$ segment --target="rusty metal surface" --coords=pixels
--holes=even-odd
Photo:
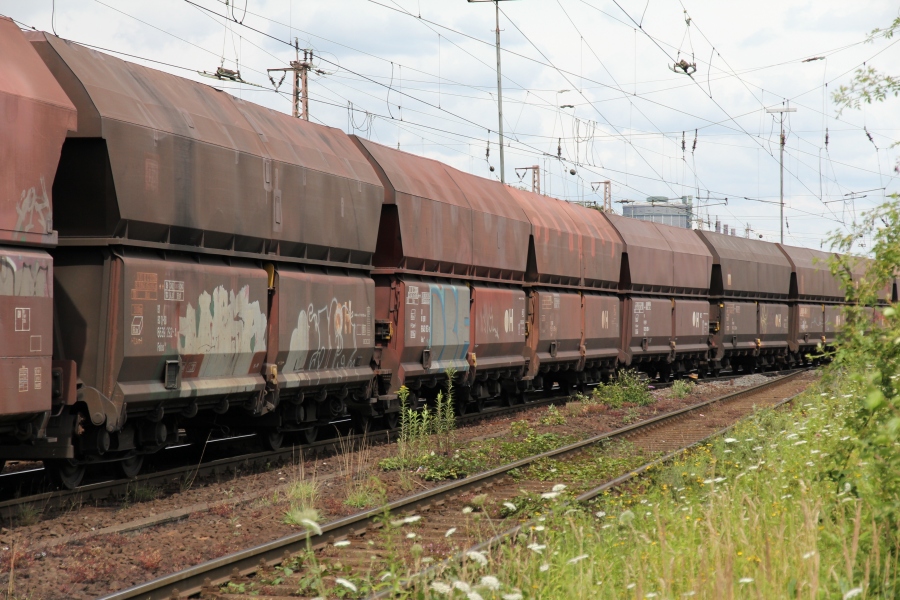
[[[51,359],[53,340],[53,264],[49,255],[44,251],[12,248],[0,249],[0,417],[50,410],[51,400]]]
[[[475,355],[476,371],[506,368],[517,368],[524,365],[524,359],[526,319],[526,303],[524,290],[515,288],[478,285],[471,288],[473,301],[471,307],[471,352]]]
[[[497,279],[523,279],[527,261],[527,250],[532,228],[531,224],[522,208],[509,192],[509,188],[501,183],[459,171],[447,165],[442,166],[463,193],[472,211],[472,259],[476,276]]]
[[[148,241],[239,250],[261,254],[275,253],[293,258],[368,265],[374,251],[383,190],[374,170],[348,137],[339,130],[309,123],[242,100],[211,87],[122,60],[43,33],[33,44],[77,106],[79,131],[67,140],[57,180],[57,218],[64,236],[123,236]]]
[[[656,291],[670,290],[674,288],[674,268],[671,249],[668,243],[659,233],[653,223],[614,215],[605,215],[624,241],[623,252],[627,254],[629,269],[624,275],[629,279],[620,282],[620,288],[625,289]]]
[[[705,231],[694,231],[708,247],[713,257],[713,264],[720,267],[713,269],[713,279],[710,291],[710,295],[737,296],[759,298],[787,298],[790,290],[791,264],[774,243]]]
[[[111,256],[85,251],[82,255],[56,254],[56,317],[67,326],[61,329],[57,341],[60,357],[78,362],[80,379],[119,406],[127,402],[130,415],[144,411],[165,400],[179,406],[191,400],[201,402],[226,395],[246,395],[262,389],[264,383],[261,373],[267,347],[268,274],[258,267],[207,259],[186,260],[170,257],[166,260],[144,255]],[[173,389],[166,389],[164,375],[167,360],[180,362],[180,383]]]
[[[756,349],[756,344],[758,323],[757,304],[750,302],[741,302],[723,301],[718,308],[719,328],[716,338],[717,343],[725,353],[737,351],[752,351]]]
[[[390,148],[355,136],[354,141],[368,156],[380,177],[385,189],[385,204],[396,206],[397,231],[390,237],[401,241],[399,251],[390,255],[389,262],[379,263],[379,267],[508,280],[520,280],[524,278],[531,225],[521,207],[501,184],[462,172],[437,161]]]
[[[534,289],[530,292],[527,299],[530,304],[529,317],[529,330],[525,355],[531,359],[529,366],[530,373],[536,373],[542,365],[557,363],[578,363],[581,359],[582,329],[582,299],[579,293],[559,293],[547,290]]]
[[[582,235],[568,213],[565,202],[509,186],[508,192],[518,203],[531,223],[535,257],[534,272],[529,271],[525,280],[532,282],[571,285],[579,285],[583,274],[582,257]]]
[[[791,324],[793,341],[800,346],[804,346],[815,345],[821,342],[822,337],[824,334],[824,312],[823,305],[819,304],[798,304],[794,306],[795,322]]]
[[[0,240],[32,244],[52,245],[56,241],[52,212],[52,187],[63,143],[68,130],[76,127],[75,107],[14,22],[0,15]]]
[[[582,259],[584,286],[613,290],[618,288],[624,244],[621,237],[607,219],[599,211],[564,201],[563,206],[582,236]]]
[[[659,359],[661,355],[668,355],[671,351],[670,343],[673,332],[673,308],[671,300],[646,297],[626,298],[623,303],[624,307],[622,336],[624,353],[623,361],[627,365],[646,359]]]
[[[314,386],[350,384],[369,381],[372,377],[371,362],[374,350],[374,282],[369,278],[334,276],[318,273],[307,273],[283,267],[278,270],[276,285],[278,313],[276,333],[270,336],[269,345],[278,351],[274,361],[278,366],[280,388],[284,390]]]
[[[624,240],[629,266],[628,279],[619,284],[626,289],[643,292],[689,294],[704,294],[708,291],[712,266],[712,256],[702,241],[690,230],[614,215],[606,214],[606,218],[610,221]]]
[[[468,371],[469,366],[465,358],[470,347],[470,290],[467,286],[418,280],[414,277],[408,276],[400,280],[389,281],[379,280],[376,292],[378,310],[388,309],[388,314],[379,314],[378,318],[386,318],[392,322],[393,333],[383,349],[381,367],[392,372],[391,391],[395,391],[412,378],[440,375],[449,367],[461,373]]]
[[[705,300],[675,300],[673,309],[675,350],[676,354],[690,353],[694,354],[704,353],[708,350],[709,318],[709,303]]]
[[[587,361],[603,358],[617,357],[620,338],[620,299],[614,296],[591,294],[584,294],[584,335],[585,357]]]
[[[712,266],[712,256],[708,248],[696,235],[692,230],[683,228],[654,223],[655,227],[670,246],[672,253],[672,257],[674,285],[677,293],[706,294],[709,288]]]
[[[441,163],[403,152],[354,136],[354,141],[365,152],[379,174],[385,190],[384,204],[397,206],[398,227],[397,236],[402,242],[402,246],[393,263],[381,266],[422,270],[438,267],[445,271],[465,272],[472,263],[472,213],[464,196]]]
[[[785,304],[777,304],[759,303],[758,307],[759,321],[759,337],[764,348],[769,347],[776,347],[780,348],[788,345],[789,323],[789,306]]]
[[[797,298],[803,300],[844,300],[844,295],[839,283],[830,272],[830,261],[834,254],[812,249],[778,244],[778,246],[788,259],[795,275]]]

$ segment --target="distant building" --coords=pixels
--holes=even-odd
[[[671,199],[663,197],[649,197],[645,203],[623,203],[623,216],[679,227],[690,229],[693,221],[693,215],[692,196],[685,196],[677,199]]]

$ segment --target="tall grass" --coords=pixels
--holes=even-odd
[[[453,386],[455,371],[448,368],[446,388],[438,393],[433,407],[425,406],[420,409],[410,405],[409,400],[410,391],[403,385],[398,392],[401,405],[400,416],[400,432],[398,440],[398,455],[382,462],[382,467],[396,469],[406,469],[418,466],[422,460],[436,451],[440,453],[449,453],[456,447],[456,416],[454,408],[454,391]]]
[[[896,597],[900,590],[897,574],[900,547],[883,545],[884,525],[876,520],[871,503],[855,495],[856,484],[852,481],[837,483],[828,476],[837,466],[837,449],[852,433],[844,423],[855,403],[852,389],[840,395],[818,389],[799,398],[791,410],[764,410],[716,441],[708,443],[668,465],[652,471],[648,477],[618,495],[609,493],[588,508],[567,509],[545,517],[542,528],[532,528],[515,542],[495,551],[484,574],[495,576],[501,584],[500,592],[515,595],[519,589],[531,598],[837,598]],[[464,576],[477,584],[475,573],[443,573],[443,580]],[[850,465],[853,480],[861,478],[864,465]]]

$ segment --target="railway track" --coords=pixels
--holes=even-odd
[[[207,479],[240,472],[250,472],[296,460],[301,451],[304,457],[324,457],[333,455],[348,447],[354,447],[363,441],[363,435],[350,433],[347,422],[334,423],[336,437],[321,440],[311,444],[295,445],[276,450],[246,452],[248,444],[255,436],[240,436],[213,441],[207,445],[215,451],[205,451],[198,456],[197,449],[186,444],[171,448],[146,472],[133,479],[116,478],[91,482],[72,490],[52,490],[42,467],[0,475],[0,518],[7,519],[15,518],[25,505],[44,511],[50,511],[87,502],[96,502],[124,496],[138,488],[181,489],[187,480],[197,485]],[[533,393],[525,404],[484,408],[482,412],[465,414],[457,417],[458,424],[469,424],[559,402],[566,397],[559,394],[546,398]],[[398,429],[373,431],[366,434],[367,445],[386,443],[396,437]],[[729,374],[701,379],[699,383],[734,380],[744,374]],[[654,382],[656,389],[670,387],[673,382]],[[775,376],[795,371],[786,371],[771,374]]]
[[[514,516],[503,517],[501,503],[517,496],[560,493],[552,487],[560,478],[550,482],[529,475],[529,470],[551,461],[573,461],[596,452],[621,452],[616,443],[626,439],[629,448],[639,448],[641,461],[597,482],[568,482],[566,493],[579,493],[575,500],[585,500],[637,474],[650,465],[727,428],[760,406],[773,406],[793,397],[810,383],[802,379],[800,370],[749,388],[665,414],[426,491],[391,502],[387,506],[369,510],[325,524],[314,531],[304,531],[198,565],[107,596],[104,600],[175,598],[199,594],[203,597],[242,600],[260,595],[269,597],[294,596],[311,580],[307,571],[312,564],[322,581],[335,582],[337,578],[353,578],[353,574],[386,572],[388,555],[400,556],[407,567],[396,576],[405,577],[444,565],[502,541],[519,530]],[[308,598],[322,595],[322,589],[309,589]]]

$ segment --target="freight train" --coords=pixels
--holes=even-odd
[[[603,380],[620,368],[635,368],[656,376],[789,366],[836,339],[844,296],[828,268],[829,253],[629,219],[510,187],[331,128],[297,120],[202,84],[128,62],[46,33],[22,32],[10,20],[0,19],[0,368],[0,459],[42,460],[59,486],[76,487],[91,463],[115,463],[127,477],[136,475],[145,457],[175,442],[180,429],[193,439],[205,439],[212,429],[255,433],[274,449],[289,435],[311,443],[322,425],[349,417],[357,427],[396,426],[402,384],[414,406],[431,401],[454,372],[458,412],[479,411],[488,400],[512,404],[558,385],[564,392]]]

